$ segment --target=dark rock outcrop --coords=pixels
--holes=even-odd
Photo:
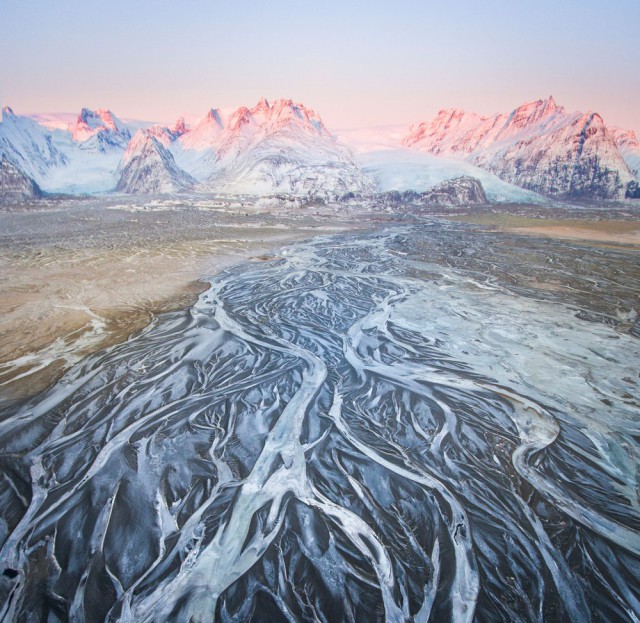
[[[405,205],[409,204],[436,207],[456,207],[476,205],[485,205],[489,203],[482,185],[480,181],[471,177],[464,176],[446,180],[423,192],[410,191],[392,191],[380,194],[378,198],[386,205]]]
[[[628,184],[625,196],[625,198],[630,199],[640,199],[640,182],[633,181]]]

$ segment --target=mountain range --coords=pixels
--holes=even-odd
[[[608,128],[598,113],[569,113],[550,98],[524,104],[512,111],[487,117],[455,109],[441,110],[433,120],[412,127],[403,142],[408,147],[425,151],[440,157],[462,159],[493,173],[502,179],[523,188],[553,196],[602,199],[623,198],[635,177],[617,145],[626,139],[629,147],[637,146],[633,132],[626,136]]]
[[[196,124],[188,125],[182,117],[172,126],[125,122],[106,109],[82,109],[77,117],[47,115],[19,116],[5,106],[0,125],[0,198],[6,201],[52,193],[78,194],[111,192],[145,194],[206,191],[216,193],[258,195],[279,194],[331,198],[395,191],[423,192],[447,180],[466,176],[481,181],[489,201],[530,201],[541,196],[602,200],[639,196],[640,146],[633,131],[607,126],[597,113],[568,112],[551,98],[523,104],[511,112],[487,116],[456,109],[441,110],[434,119],[397,131],[362,132],[367,140],[359,142],[356,134],[333,135],[325,126],[319,115],[303,105],[284,98],[270,103],[264,98],[251,108],[241,107],[229,113],[213,107]]]

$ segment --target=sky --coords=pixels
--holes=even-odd
[[[328,127],[336,129],[430,120],[440,108],[458,107],[485,114],[508,111],[522,103],[552,96],[569,110],[598,111],[608,124],[634,129],[640,136],[640,41],[636,32],[640,19],[640,0],[184,0],[0,0],[0,105],[10,105],[17,114],[44,112],[78,112],[82,107],[111,109],[117,116],[171,122],[184,113],[200,116],[212,107],[253,106],[263,94],[270,100],[286,96],[319,112]]]

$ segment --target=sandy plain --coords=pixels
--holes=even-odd
[[[210,200],[186,205],[167,200],[141,204],[132,201],[91,199],[50,201],[46,206],[22,206],[0,212],[0,401],[18,399],[38,392],[59,378],[63,372],[87,355],[120,342],[147,326],[159,313],[188,308],[208,286],[200,279],[241,261],[264,261],[271,249],[325,233],[361,228],[362,223],[330,208],[297,209],[293,214],[276,210],[254,210],[250,202]]]

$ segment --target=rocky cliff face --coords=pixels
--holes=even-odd
[[[349,149],[328,132],[319,116],[303,105],[287,100],[278,100],[272,104],[263,98],[254,108],[242,107],[232,112],[212,108],[199,123],[191,127],[180,118],[173,128],[158,126],[150,127],[140,136],[131,139],[131,129],[107,109],[91,110],[84,108],[73,121],[48,127],[26,117],[15,116],[9,108],[4,110],[0,133],[0,152],[48,192],[102,192],[116,188],[123,192],[171,192],[198,184],[202,190],[259,195],[282,193],[318,196],[336,195],[373,189],[370,181],[354,163]]]
[[[21,201],[41,197],[42,193],[40,188],[33,180],[3,156],[0,160],[0,204],[17,201]]]
[[[395,155],[386,148],[372,165],[355,160],[350,150],[327,130],[318,114],[299,103],[284,99],[270,103],[263,98],[252,108],[242,106],[234,111],[213,108],[197,123],[189,126],[182,118],[173,126],[153,126],[144,130],[144,139],[129,136],[145,122],[124,123],[107,109],[83,109],[79,115],[54,115],[18,116],[5,107],[0,125],[0,154],[47,193],[95,193],[117,189],[127,192],[165,192],[192,187],[206,191],[267,196],[286,194],[325,200],[348,194],[363,195],[389,190],[425,190],[445,177],[474,176],[481,180],[491,200],[530,200],[535,191],[553,196],[607,199],[637,196],[640,165],[640,147],[633,132],[607,127],[597,114],[568,113],[551,98],[522,105],[510,113],[487,117],[455,109],[443,110],[430,122],[413,127],[404,140],[405,150],[393,139]]]
[[[133,194],[148,194],[178,192],[191,187],[196,183],[194,179],[177,166],[171,153],[154,134],[154,131],[139,131],[131,141],[117,169],[118,181],[116,191]]]
[[[522,105],[510,113],[486,117],[458,110],[441,110],[434,120],[411,128],[404,140],[406,146],[446,157],[463,159],[491,172],[508,182],[530,190],[553,196],[604,199],[624,198],[628,185],[635,179],[617,146],[615,137],[598,114],[569,113],[550,98]]]

